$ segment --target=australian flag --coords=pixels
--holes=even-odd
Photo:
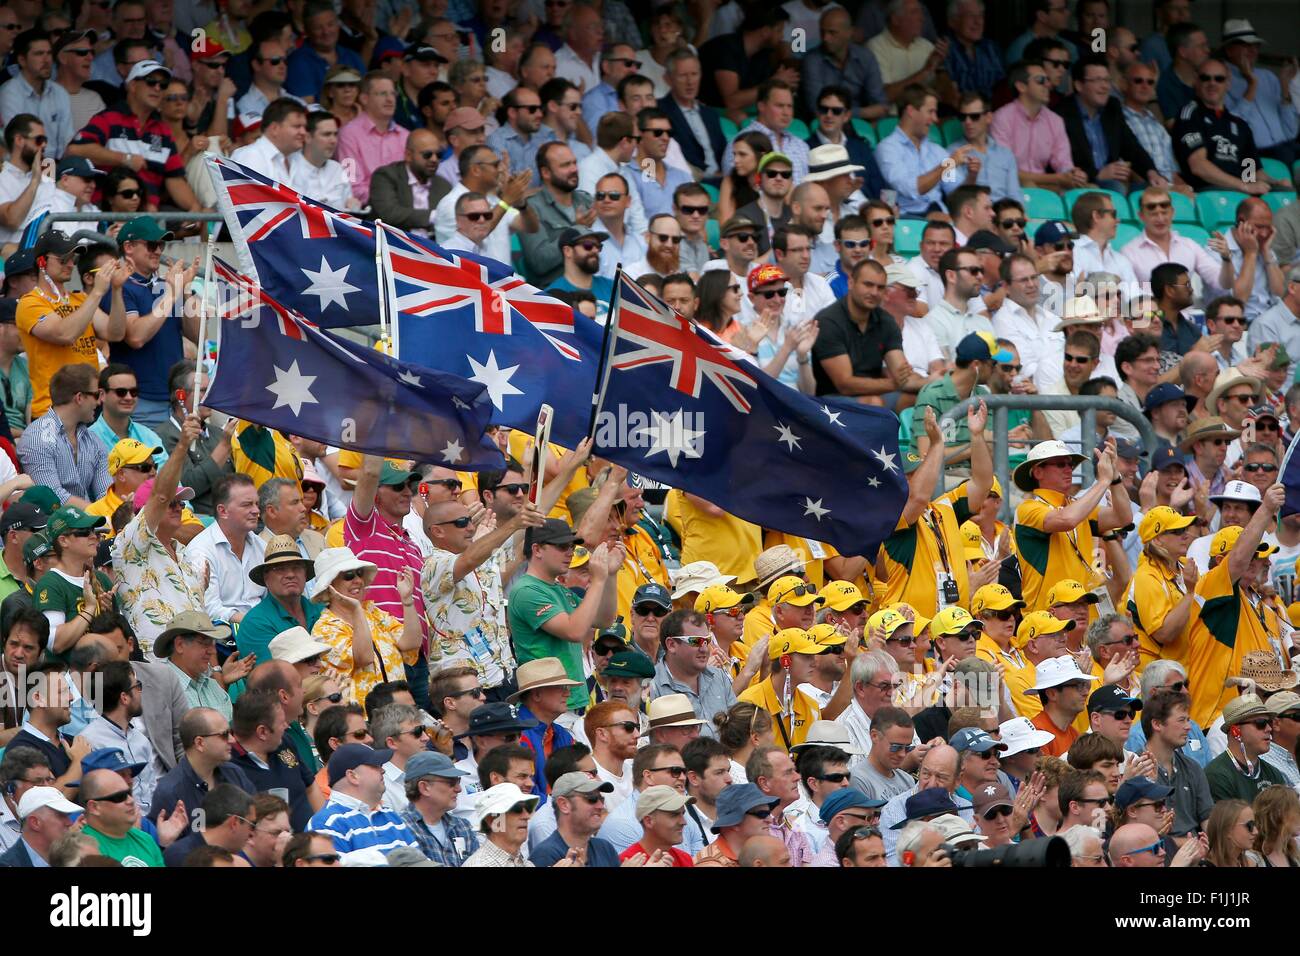
[[[554,407],[552,434],[555,441],[572,446],[586,434],[601,334],[600,326],[518,277],[509,265],[469,253],[447,251],[426,239],[328,207],[225,158],[210,155],[208,161],[222,211],[235,241],[239,268],[283,304],[323,328],[378,324],[381,288],[375,253],[384,265],[384,287],[401,357],[483,384],[491,405],[491,422],[532,432],[543,401]]]
[[[601,399],[594,451],[640,474],[703,497],[732,514],[769,528],[829,543],[844,554],[870,554],[893,531],[909,492],[900,464],[896,417],[888,411],[838,399],[812,399],[764,374],[746,354],[688,321],[625,276],[620,275],[610,313],[613,326],[607,385]]]
[[[1292,440],[1283,459],[1280,479],[1285,488],[1286,494],[1281,513],[1282,517],[1300,513],[1300,454],[1297,450],[1300,445],[1300,432]]]
[[[396,359],[322,330],[279,302],[224,262],[214,259],[214,271],[221,293],[219,358],[212,384],[202,404],[238,418],[336,446],[376,455],[436,463],[459,471],[503,468],[504,461],[495,443],[484,436],[492,406],[484,386],[447,373]]]

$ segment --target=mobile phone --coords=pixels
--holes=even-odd
[[[429,490],[429,486],[427,483],[421,482],[418,489],[419,494],[423,497],[427,497]]]

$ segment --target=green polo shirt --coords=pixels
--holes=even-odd
[[[10,569],[2,562],[0,562],[0,601],[19,590],[23,589],[23,584],[17,580]]]
[[[85,825],[83,831],[98,843],[102,854],[116,860],[125,867],[165,867],[162,853],[154,839],[139,828],[131,828],[123,838],[114,838],[98,831],[89,825]]]
[[[912,413],[912,435],[910,451],[917,454],[916,436],[925,434],[925,411],[927,407],[933,408],[936,419],[942,419],[943,414],[963,400],[956,389],[951,373],[947,373],[940,378],[924,386],[918,394]],[[960,446],[970,443],[969,430],[966,420],[963,415],[955,423],[955,428],[945,432],[945,445],[950,446]],[[973,394],[989,394],[989,389],[982,385],[976,385]]]
[[[235,634],[238,652],[242,656],[251,652],[257,655],[257,664],[271,660],[270,642],[282,632],[300,624],[285,608],[282,604],[268,593],[263,599],[248,612],[240,622]],[[304,597],[300,599],[306,622],[306,630],[311,631],[324,609],[323,605],[311,602]]]
[[[579,606],[579,598],[570,588],[558,583],[549,583],[525,572],[509,594],[508,619],[519,665],[540,658],[555,657],[561,662],[568,677],[581,683],[570,690],[568,709],[574,710],[587,706],[587,696],[581,644],[554,637],[543,629],[544,623],[561,613],[572,614]]]

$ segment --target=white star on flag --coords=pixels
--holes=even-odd
[[[421,379],[418,374],[408,371],[402,371],[398,377],[398,381],[407,384],[418,387],[422,385]]]
[[[778,442],[786,443],[791,452],[800,449],[800,440],[798,436],[794,435],[790,428],[779,421],[777,426],[773,426],[779,433]]]
[[[879,480],[873,476],[868,478],[868,483],[871,488],[877,488],[882,484]]]
[[[896,471],[897,467],[894,462],[896,455],[886,452],[883,447],[877,450],[873,450],[872,453],[880,462],[883,468],[890,472]]]
[[[272,406],[272,410],[287,405],[295,416],[300,415],[303,404],[318,404],[317,399],[311,394],[310,388],[318,376],[304,375],[300,372],[297,360],[294,360],[286,371],[274,366],[277,381],[264,387],[277,396],[276,403]]]
[[[822,507],[823,499],[818,499],[814,502],[810,497],[805,497],[805,509],[804,516],[812,515],[820,522],[823,516],[829,514],[831,510]]]
[[[346,281],[350,265],[345,265],[336,271],[332,269],[323,255],[320,270],[315,272],[305,268],[301,270],[313,282],[304,290],[303,295],[314,295],[319,298],[321,311],[336,303],[345,311],[350,310],[345,299],[348,294],[362,291],[357,287],[350,284]]]
[[[486,386],[494,406],[499,410],[503,410],[503,399],[510,395],[523,395],[522,391],[510,383],[510,378],[519,369],[518,365],[502,368],[496,362],[494,350],[490,350],[486,363],[480,363],[471,356],[466,356],[474,372],[469,378]]]
[[[463,449],[458,440],[453,440],[448,442],[444,449],[441,452],[442,458],[445,463],[452,464],[459,462],[463,455]]]
[[[469,410],[471,406],[458,396],[452,396],[452,402],[455,407],[465,410]]]
[[[840,419],[841,412],[832,412],[828,405],[824,405],[820,408],[827,416],[830,423],[836,424],[842,427],[847,427]]]
[[[644,457],[648,458],[661,452],[666,454],[673,468],[677,468],[679,459],[683,454],[688,458],[701,458],[700,441],[706,434],[705,430],[695,431],[686,427],[682,420],[684,411],[679,410],[672,415],[651,411],[656,422],[639,430],[639,434],[652,436],[653,445]]]

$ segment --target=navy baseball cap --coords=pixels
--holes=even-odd
[[[1139,460],[1142,456],[1142,450],[1137,444],[1129,440],[1122,438],[1116,438],[1116,453],[1118,457],[1131,461]]]
[[[778,798],[763,794],[755,784],[747,783],[740,785],[730,784],[721,791],[716,801],[717,817],[711,827],[712,831],[716,833],[727,827],[740,825],[748,811],[760,807],[774,808],[779,802]]]
[[[958,814],[959,810],[947,790],[940,787],[933,787],[918,792],[909,797],[905,803],[905,818],[894,824],[891,829],[902,829],[909,821],[947,814]]]
[[[328,782],[332,788],[347,772],[362,766],[382,767],[393,756],[392,749],[374,749],[363,744],[349,743],[341,746],[331,755],[327,766]]]
[[[888,802],[884,800],[872,800],[854,787],[851,786],[835,791],[825,799],[820,810],[820,818],[822,822],[828,825],[834,816],[850,808],[879,809]]]
[[[1143,405],[1143,412],[1148,418],[1155,409],[1170,402],[1183,401],[1189,413],[1196,404],[1196,397],[1186,395],[1180,387],[1171,383],[1159,383],[1147,395]]]
[[[1139,710],[1142,706],[1140,699],[1132,697],[1124,688],[1117,684],[1106,684],[1094,691],[1089,697],[1087,703],[1087,713],[1108,712],[1125,709]]]
[[[1011,362],[1014,357],[1011,353],[999,347],[991,334],[985,333],[973,332],[962,338],[957,345],[955,356],[958,361],[972,361],[989,360],[999,362]]]
[[[1158,471],[1175,466],[1186,468],[1188,458],[1179,450],[1169,446],[1164,446],[1156,450],[1152,455],[1151,468]]]
[[[56,168],[56,176],[72,175],[88,179],[105,174],[103,171],[97,168],[86,157],[68,156],[58,161]]]
[[[1073,231],[1063,223],[1055,221],[1049,221],[1040,226],[1034,233],[1034,245],[1039,246],[1051,244],[1075,237]]]
[[[1174,792],[1172,787],[1158,784],[1145,777],[1135,777],[1124,782],[1115,793],[1115,804],[1121,810],[1125,809],[1142,799],[1165,800]]]
[[[976,727],[968,727],[962,729],[952,736],[949,743],[959,753],[969,751],[976,753],[984,753],[996,748],[1007,749],[1007,745],[1003,744],[983,729]]]
[[[502,702],[490,702],[479,706],[472,711],[469,718],[467,730],[460,734],[456,735],[457,739],[469,736],[522,732],[536,726],[539,722],[532,718],[520,718],[517,706]]]
[[[122,750],[118,748],[100,748],[93,751],[82,759],[81,766],[83,775],[91,771],[104,769],[118,772],[129,770],[133,775],[138,774],[147,766],[147,762],[135,763],[128,763]]]
[[[637,587],[630,606],[635,607],[644,602],[655,604],[666,609],[672,609],[671,594],[667,588],[657,582],[650,582]]]

